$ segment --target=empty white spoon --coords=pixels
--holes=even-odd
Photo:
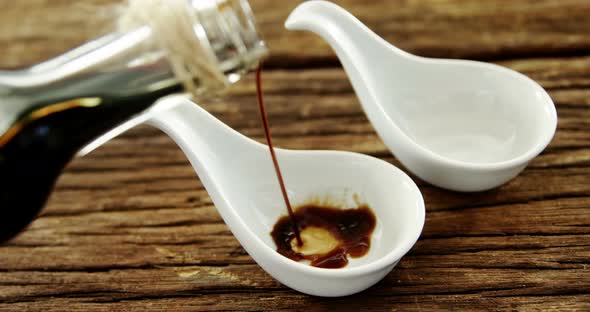
[[[410,249],[418,239],[424,224],[425,210],[423,199],[416,185],[405,173],[385,161],[355,153],[330,151],[308,151],[276,150],[290,198],[295,206],[316,197],[329,199],[333,202],[340,202],[346,207],[356,207],[354,196],[369,205],[377,218],[377,223],[371,239],[371,247],[365,256],[351,260],[346,267],[339,269],[324,269],[293,261],[277,253],[270,232],[281,215],[287,215],[267,146],[247,138],[225,125],[194,103],[179,96],[164,99],[145,114],[148,123],[164,131],[181,147],[195,169],[224,221],[247,252],[262,268],[282,283],[300,292],[321,296],[344,296],[364,290],[382,279]]]
[[[424,58],[412,55],[393,46],[375,34],[352,15],[337,5],[324,1],[308,1],[298,6],[287,19],[285,26],[292,30],[309,30],[319,35],[331,45],[340,60],[369,119],[382,139],[394,155],[413,173],[432,184],[448,189],[460,191],[480,191],[499,186],[517,175],[537,155],[548,145],[554,135],[557,123],[557,117],[554,105],[548,94],[535,82],[522,74],[497,65],[472,61]]]

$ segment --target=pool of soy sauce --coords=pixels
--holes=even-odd
[[[349,209],[310,204],[296,209],[293,216],[301,234],[303,245],[299,245],[295,243],[296,236],[293,230],[293,224],[290,216],[285,216],[279,219],[272,230],[271,234],[279,253],[286,257],[296,261],[309,260],[311,266],[323,268],[342,268],[349,263],[348,257],[357,258],[365,255],[370,248],[371,236],[376,225],[376,217],[370,208],[366,205],[361,205],[357,208]]]

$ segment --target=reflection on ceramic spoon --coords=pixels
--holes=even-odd
[[[557,121],[555,108],[549,95],[535,82],[522,74],[497,65],[473,61],[425,58],[412,55],[395,47],[379,37],[348,12],[333,3],[322,1],[308,1],[298,6],[287,19],[285,26],[292,30],[309,30],[319,35],[331,45],[343,65],[368,117],[378,133],[394,155],[410,170],[421,178],[437,186],[458,191],[481,191],[501,185],[515,176],[537,155],[549,144],[555,132]]]
[[[195,169],[223,219],[244,248],[261,267],[282,283],[304,293],[322,296],[340,296],[352,294],[366,289],[384,277],[410,249],[418,239],[424,223],[425,211],[423,199],[417,187],[407,175],[387,162],[371,157],[355,153],[331,151],[299,151],[276,149],[291,201],[295,204],[302,204],[314,197],[327,197],[334,201],[338,201],[345,207],[356,207],[359,200],[370,206],[376,218],[376,223],[371,238],[371,247],[365,256],[351,259],[346,267],[338,269],[324,269],[293,261],[279,254],[270,234],[276,221],[286,212],[267,147],[240,134],[216,119],[194,103],[181,96],[164,99],[146,114],[149,123],[163,130],[181,147]]]

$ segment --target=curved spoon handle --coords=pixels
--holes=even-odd
[[[219,120],[195,103],[183,96],[171,96],[162,100],[147,112],[146,123],[161,130],[174,140],[187,156],[193,165],[203,162],[209,166],[215,164],[238,157],[243,150],[244,145],[253,141],[234,130]]]
[[[377,66],[386,59],[389,63],[394,59],[403,61],[412,55],[392,45],[375,33],[349,12],[336,4],[326,1],[308,1],[301,4],[290,14],[285,23],[285,27],[290,30],[305,30],[313,32],[323,38],[333,49],[353,82],[357,75],[367,76],[371,67]]]

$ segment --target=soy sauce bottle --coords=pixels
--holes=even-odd
[[[33,220],[45,204],[61,171],[84,147],[93,142],[97,145],[104,140],[104,134],[137,117],[162,97],[170,94],[187,91],[187,84],[180,80],[169,59],[174,52],[161,45],[153,25],[145,24],[126,31],[115,32],[85,44],[56,58],[22,71],[0,71],[0,243],[15,236]],[[209,77],[198,76],[190,77],[195,93],[206,94],[235,82],[267,53],[265,46],[257,33],[252,12],[246,0],[186,2],[188,17],[192,18],[194,37],[188,39],[196,41],[201,50],[191,54],[218,72],[223,81],[211,81]]]

